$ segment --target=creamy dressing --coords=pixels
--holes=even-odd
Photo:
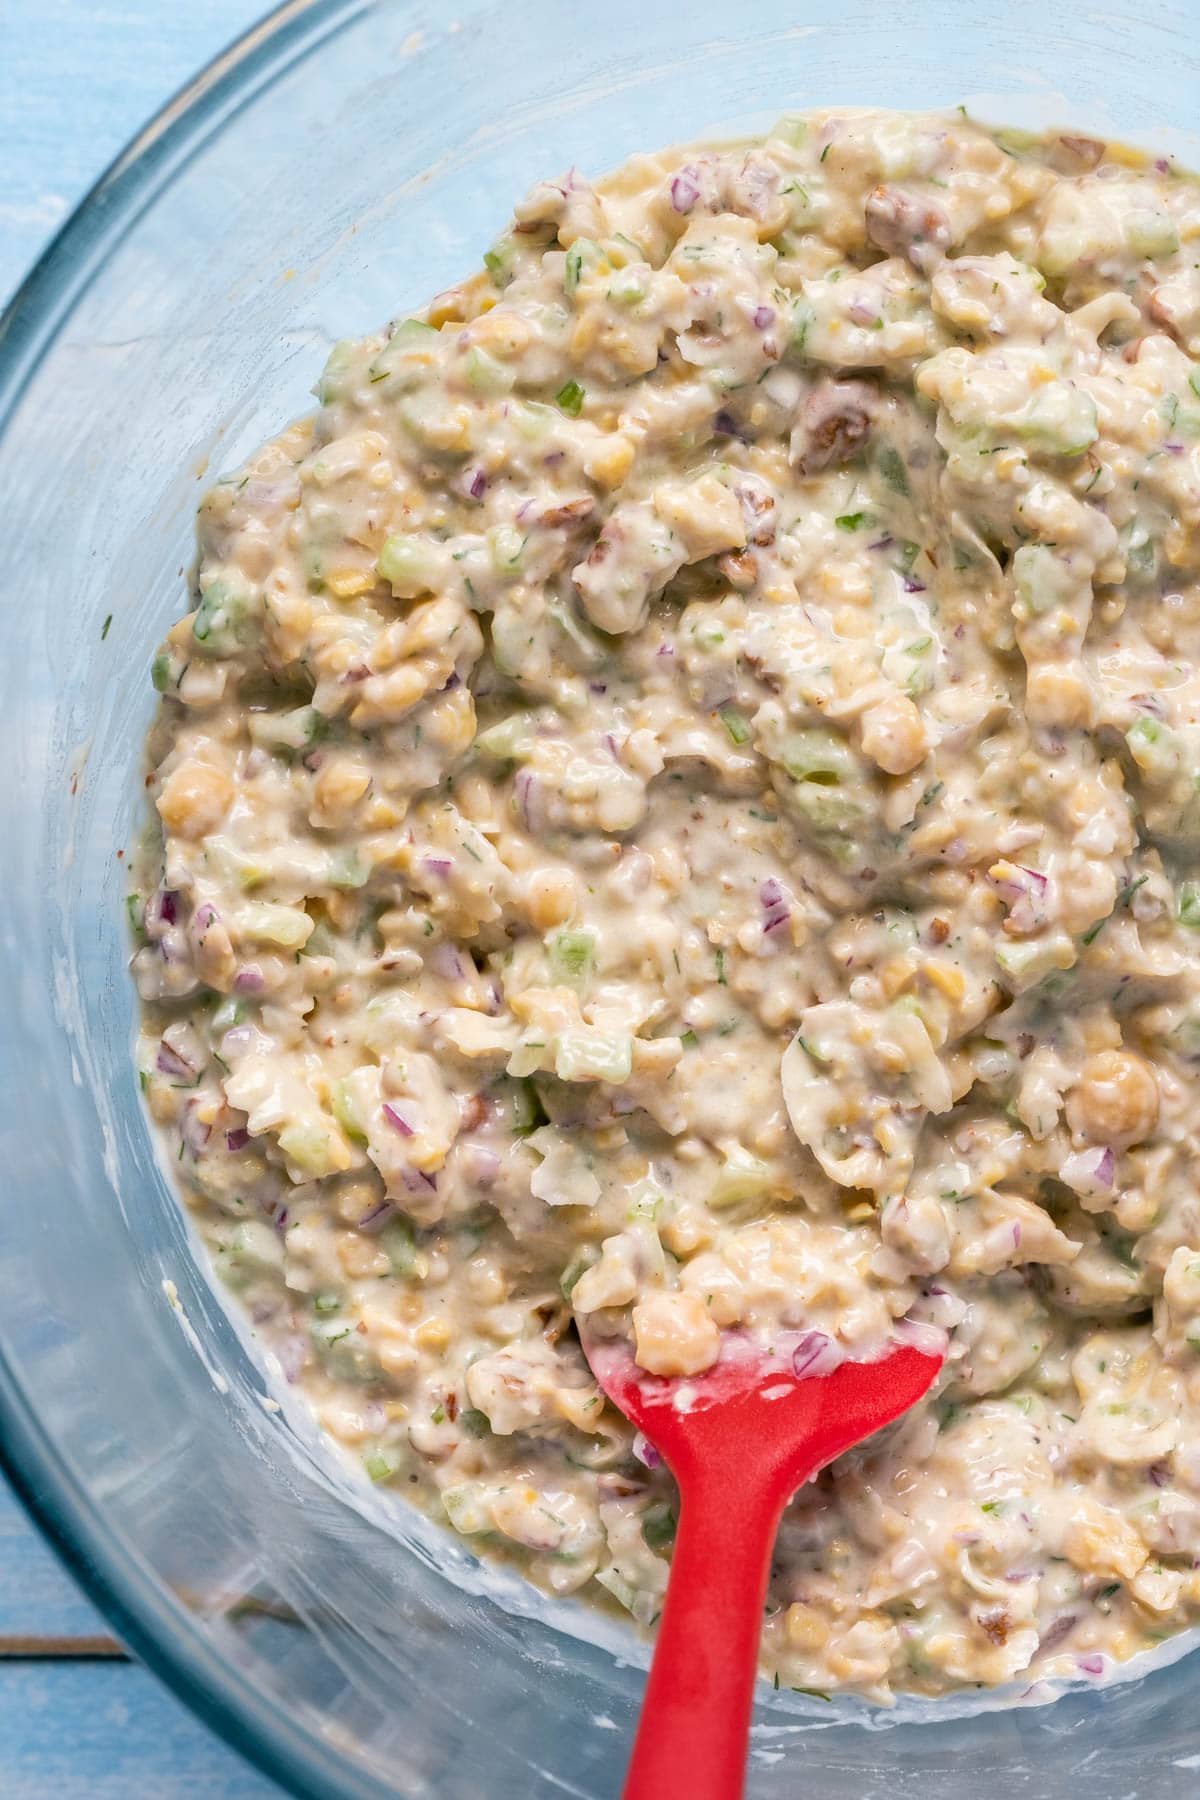
[[[648,1372],[689,1377],[750,1343],[817,1373],[904,1335],[949,1342],[943,1378],[911,1415],[805,1487],[787,1511],[773,1566],[762,1665],[783,1686],[870,1695],[1100,1672],[1200,1617],[1200,1207],[1193,1176],[1200,1069],[1200,587],[1200,186],[1173,167],[1085,137],[984,132],[965,119],[866,113],[784,118],[763,143],[638,158],[594,189],[574,174],[531,192],[478,275],[378,336],[336,346],[312,418],[292,426],[204,499],[194,603],[157,656],[148,784],[156,812],[132,894],[142,1082],[197,1229],[323,1428],[378,1482],[418,1502],[552,1592],[606,1593],[648,1627],[660,1611],[677,1505],[668,1472],[599,1394],[572,1328],[629,1338]]]

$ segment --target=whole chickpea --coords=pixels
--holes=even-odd
[[[197,759],[188,759],[178,763],[164,782],[156,803],[167,832],[195,841],[218,829],[234,797],[234,787],[229,777],[220,768]]]
[[[1153,1132],[1159,1117],[1159,1091],[1153,1071],[1143,1058],[1125,1049],[1103,1050],[1087,1058],[1067,1102],[1067,1120],[1077,1139],[1122,1148],[1144,1140]]]
[[[863,751],[887,774],[896,775],[908,773],[924,759],[929,747],[927,732],[918,709],[907,696],[896,694],[879,700],[864,712],[861,724],[861,742]]]

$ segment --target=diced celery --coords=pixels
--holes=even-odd
[[[283,1267],[284,1250],[279,1234],[263,1221],[247,1220],[235,1225],[215,1255],[219,1272],[230,1286],[239,1286],[259,1275],[279,1272]]]
[[[516,239],[510,234],[503,234],[484,255],[484,264],[495,286],[501,290],[510,284],[515,275],[514,265],[517,248]]]
[[[1135,721],[1126,734],[1126,741],[1134,761],[1142,773],[1153,779],[1168,777],[1177,771],[1181,762],[1181,748],[1177,735],[1161,722],[1148,715],[1142,715]]]
[[[145,897],[140,892],[132,891],[126,895],[125,904],[130,932],[139,945],[146,941],[144,918]]]
[[[631,1221],[644,1221],[652,1225],[656,1222],[663,1206],[664,1196],[661,1190],[648,1178],[644,1178],[633,1185],[629,1192],[629,1198],[626,1210],[626,1218]]]
[[[655,1552],[667,1549],[674,1543],[678,1523],[676,1510],[668,1501],[657,1501],[648,1506],[641,1516],[642,1535],[648,1547]]]
[[[483,1440],[491,1434],[491,1423],[486,1413],[476,1408],[467,1408],[460,1412],[458,1422],[470,1437]]]
[[[1126,241],[1135,255],[1148,258],[1173,255],[1180,248],[1180,241],[1173,219],[1165,210],[1139,210],[1129,214],[1125,225]]]
[[[340,1296],[335,1293],[326,1292],[317,1294],[314,1298],[314,1311],[321,1316],[327,1316],[338,1312],[342,1306]]]
[[[569,1081],[599,1080],[611,1083],[620,1083],[629,1079],[632,1071],[632,1038],[629,1034],[605,1032],[587,1026],[558,1033],[555,1049],[555,1072],[560,1080]]]
[[[646,299],[648,291],[645,270],[631,267],[615,272],[606,289],[606,297],[618,304],[635,307]]]
[[[358,1145],[365,1145],[368,1140],[365,1126],[358,1111],[354,1096],[347,1079],[342,1078],[333,1085],[331,1096],[332,1111],[337,1122],[350,1140]]]
[[[337,951],[337,940],[326,919],[318,918],[304,947],[304,955],[335,958]]]
[[[434,589],[442,572],[442,558],[430,540],[409,534],[393,534],[386,539],[377,561],[378,574],[391,585],[394,596],[401,598],[415,598]]]
[[[394,1217],[380,1232],[376,1240],[388,1258],[392,1275],[405,1278],[413,1273],[416,1261],[416,1245],[413,1229],[409,1221],[401,1217]]]
[[[896,447],[890,444],[884,444],[878,454],[878,468],[886,484],[897,494],[908,497],[911,492],[907,469],[903,459]]]
[[[162,652],[154,658],[151,668],[151,677],[154,688],[161,693],[175,686],[179,678],[179,667],[170,652]]]
[[[580,237],[566,252],[564,280],[564,291],[569,297],[576,293],[584,270],[597,264],[601,259],[600,247],[592,240]]]
[[[559,980],[570,985],[581,985],[593,974],[596,938],[592,931],[563,928],[554,934],[549,941],[549,953],[552,969]]]
[[[355,890],[364,886],[370,878],[371,870],[356,848],[332,852],[329,859],[328,878],[329,886],[341,890]]]
[[[859,773],[859,765],[852,748],[833,731],[811,728],[790,735],[785,741],[781,758],[784,769],[794,781],[834,787],[841,782],[854,779]]]
[[[192,635],[196,646],[206,653],[216,656],[229,656],[252,641],[255,619],[254,601],[250,596],[234,588],[224,580],[218,579],[206,584],[202,590],[199,604],[192,621]]]
[[[533,1081],[526,1079],[514,1080],[504,1079],[497,1086],[498,1095],[507,1104],[510,1120],[510,1128],[515,1136],[527,1136],[548,1121]]]
[[[364,1454],[363,1460],[365,1472],[373,1482],[380,1483],[393,1479],[400,1471],[403,1465],[401,1456],[394,1448],[377,1446]]]
[[[624,1609],[633,1613],[637,1605],[637,1594],[635,1588],[612,1566],[597,1571],[595,1578],[599,1584],[606,1588]]]
[[[269,943],[290,949],[298,949],[306,943],[313,929],[313,921],[306,912],[300,909],[264,902],[248,903],[242,910],[239,919],[240,935],[247,940],[258,943]]]
[[[511,575],[519,569],[525,542],[523,534],[512,525],[500,525],[490,528],[487,535],[490,556],[494,570],[501,575]]]
[[[768,134],[770,138],[787,144],[794,148],[802,148],[806,142],[809,128],[807,121],[801,114],[784,113],[775,123]]]
[[[575,1286],[583,1274],[597,1262],[599,1253],[594,1246],[588,1245],[576,1253],[563,1270],[559,1283],[560,1291],[565,1301],[570,1302]]]
[[[515,713],[478,734],[474,741],[475,748],[480,754],[499,761],[521,761],[532,752],[534,740],[533,720],[529,714]]]
[[[442,1494],[442,1503],[451,1524],[462,1535],[477,1535],[490,1529],[490,1521],[484,1505],[484,1491],[478,1483],[463,1483],[445,1489]]]
[[[806,348],[809,332],[815,321],[815,310],[808,300],[801,298],[794,303],[791,324],[791,348],[799,354],[803,354]]]
[[[218,1037],[241,1022],[247,1015],[247,1006],[243,1000],[227,997],[222,1000],[213,1013],[211,1024],[211,1029],[214,1037]]]
[[[357,340],[343,339],[335,344],[328,357],[315,391],[320,404],[325,405],[344,397],[349,385],[349,379],[359,347]]]
[[[339,1162],[330,1132],[321,1126],[298,1122],[284,1128],[279,1135],[279,1146],[288,1160],[305,1173],[314,1177],[322,1177],[336,1172]]]
[[[751,728],[744,715],[732,706],[725,706],[719,709],[719,716],[732,743],[736,746],[742,746],[749,742],[751,737]]]
[[[719,1208],[735,1205],[744,1201],[759,1198],[769,1191],[772,1182],[768,1166],[738,1145],[725,1156],[709,1196],[709,1205]]]
[[[1024,545],[1016,550],[1012,562],[1017,618],[1033,618],[1060,606],[1069,606],[1076,596],[1078,584],[1067,565],[1053,550],[1044,545]]]
[[[546,612],[567,638],[583,659],[585,668],[598,668],[605,660],[609,652],[605,645],[581,620],[570,602],[552,600],[547,603]]]
[[[466,383],[476,392],[486,396],[497,396],[511,391],[514,381],[514,373],[491,354],[477,346],[472,346],[467,353],[464,369]]]
[[[1193,882],[1185,882],[1180,889],[1178,911],[1179,922],[1192,929],[1200,929],[1200,884]]]
[[[1012,426],[1018,436],[1037,448],[1054,455],[1077,455],[1097,440],[1099,429],[1095,401],[1087,392],[1064,381],[1053,381],[1039,387]]]
[[[1034,974],[1045,960],[1046,954],[1045,945],[1036,940],[999,944],[995,950],[996,961],[1009,976],[1017,980]]]
[[[557,409],[543,403],[515,401],[510,404],[508,422],[514,426],[518,434],[528,442],[535,443],[543,441],[553,426],[560,421]]]

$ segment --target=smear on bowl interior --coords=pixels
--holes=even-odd
[[[629,1330],[647,1370],[703,1371],[728,1333],[785,1344],[810,1367],[875,1354],[896,1325],[950,1333],[945,1375],[927,1403],[796,1495],[779,1535],[762,1659],[780,1686],[870,1695],[1100,1672],[1200,1618],[1200,865],[1200,185],[1173,167],[1082,136],[988,133],[966,119],[873,113],[788,116],[761,143],[642,156],[594,188],[575,173],[534,188],[475,276],[372,338],[338,344],[317,387],[319,405],[206,495],[192,603],[153,663],[162,703],[148,743],[153,818],[133,893],[142,1083],[197,1229],[289,1379],[369,1477],[445,1517],[479,1552],[506,1552],[544,1589],[614,1598],[645,1627],[658,1615],[676,1522],[672,1481],[595,1388],[572,1322]]]

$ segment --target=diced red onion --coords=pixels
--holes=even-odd
[[[903,578],[903,587],[905,592],[910,594],[921,593],[927,591],[925,584],[906,574]]]
[[[879,321],[879,314],[875,305],[868,297],[862,294],[851,294],[848,305],[848,314],[852,321],[861,326],[875,326]]]
[[[247,964],[240,969],[234,978],[233,985],[234,991],[240,993],[261,993],[265,986],[265,978],[261,969],[256,964]]]
[[[498,1152],[483,1144],[469,1141],[463,1144],[463,1170],[465,1178],[471,1185],[482,1188],[490,1187],[494,1182],[501,1166],[501,1158]]]
[[[429,955],[429,963],[434,972],[451,981],[462,981],[468,973],[462,954],[455,945],[443,941],[434,946]]]
[[[884,549],[890,547],[893,541],[891,535],[885,534],[879,539],[871,543],[867,546],[868,550],[873,551]]]
[[[175,1076],[193,1078],[197,1072],[196,1068],[170,1047],[164,1039],[160,1043],[156,1058],[156,1067],[160,1072]]]
[[[487,477],[481,468],[468,473],[465,483],[465,490],[468,496],[475,500],[481,499],[487,488]]]
[[[251,1025],[243,1024],[231,1028],[222,1038],[222,1053],[227,1061],[245,1053],[251,1049],[259,1035]]]
[[[287,1230],[289,1219],[289,1209],[285,1206],[279,1210],[273,1220],[273,1224],[276,1231],[281,1235]]]
[[[775,309],[765,304],[757,307],[753,315],[753,323],[756,329],[764,330],[774,323],[776,316]]]
[[[195,1156],[205,1149],[211,1135],[211,1126],[203,1122],[198,1116],[194,1102],[189,1104],[184,1113],[181,1128],[181,1133],[184,1143]]]
[[[661,658],[672,658],[676,655],[674,646],[665,642],[661,644],[656,652],[656,657]]]
[[[895,1341],[916,1349],[926,1355],[944,1357],[949,1341],[947,1332],[934,1325],[909,1318],[901,1318],[894,1323],[892,1335]]]
[[[700,194],[700,190],[697,171],[692,165],[685,165],[673,178],[670,191],[672,207],[680,215],[686,215],[695,204]]]
[[[429,872],[443,879],[448,878],[453,866],[453,862],[450,858],[425,856],[421,858],[421,866]]]
[[[227,1149],[232,1153],[236,1153],[245,1148],[251,1138],[247,1128],[241,1127],[226,1132],[225,1136]]]
[[[382,1111],[389,1124],[406,1138],[415,1136],[413,1128],[393,1104],[386,1102],[382,1106]]]
[[[305,1364],[307,1349],[304,1339],[299,1336],[286,1337],[280,1342],[278,1351],[279,1361],[285,1377],[289,1384],[293,1384],[299,1379]]]
[[[217,909],[210,902],[205,902],[194,912],[192,923],[198,933],[202,933],[208,930],[218,919]]]
[[[1099,1677],[1104,1673],[1105,1665],[1104,1657],[1098,1653],[1075,1658],[1080,1672],[1091,1677]]]
[[[372,1235],[380,1231],[388,1222],[395,1212],[392,1202],[383,1199],[358,1222],[358,1230]]]
[[[403,1173],[404,1186],[410,1191],[418,1192],[424,1189],[436,1191],[437,1185],[436,1176],[410,1167],[405,1169]]]
[[[1169,1467],[1160,1462],[1151,1465],[1148,1470],[1149,1477],[1153,1485],[1158,1488],[1162,1488],[1168,1484],[1170,1477]]]
[[[772,877],[762,882],[759,892],[760,902],[764,910],[763,929],[765,934],[776,930],[790,919],[790,904],[778,880]]]
[[[176,924],[178,917],[178,906],[180,897],[177,892],[170,890],[161,890],[158,901],[158,916],[165,924]]]
[[[1086,1196],[1099,1190],[1112,1189],[1115,1176],[1115,1155],[1112,1146],[1101,1146],[1073,1153],[1064,1159],[1059,1171],[1059,1178],[1074,1191]]]
[[[546,820],[545,800],[542,785],[529,770],[520,770],[513,781],[518,812],[525,829],[535,836],[540,835],[545,828]]]
[[[646,1469],[653,1470],[661,1466],[663,1460],[661,1455],[640,1430],[635,1436],[632,1447],[632,1454]]]
[[[1053,1622],[1039,1640],[1039,1651],[1045,1652],[1054,1648],[1065,1638],[1079,1621],[1079,1614],[1069,1613],[1061,1616]]]
[[[821,1376],[831,1373],[845,1361],[843,1351],[826,1333],[811,1329],[800,1337],[792,1353],[792,1372],[799,1379]]]

